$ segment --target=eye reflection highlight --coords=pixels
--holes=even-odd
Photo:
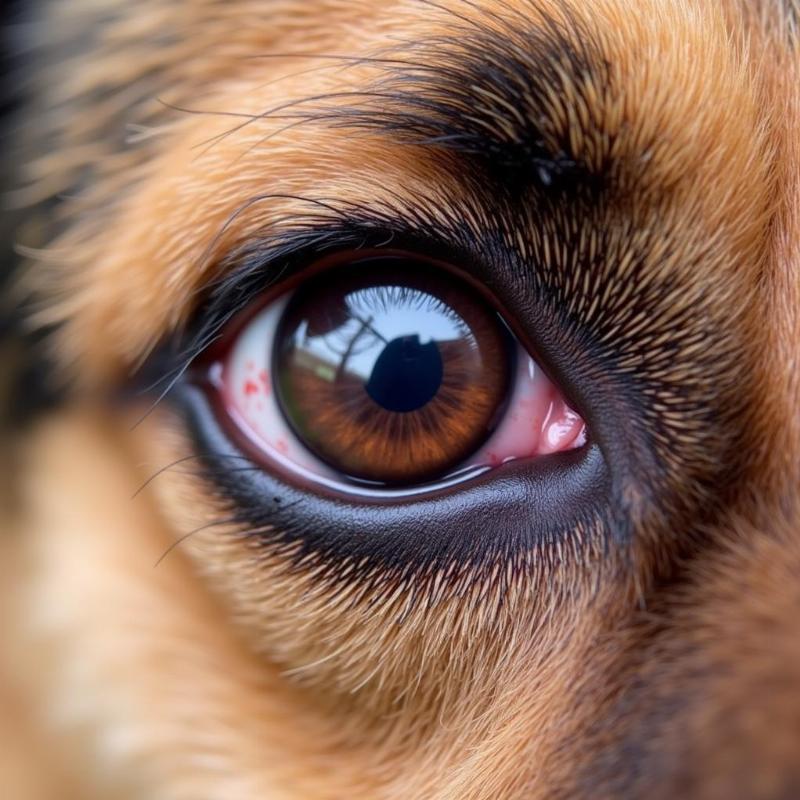
[[[585,445],[587,427],[557,387],[511,333],[499,315],[459,275],[417,257],[385,256],[358,259],[309,278],[301,287],[248,310],[223,358],[210,364],[204,381],[217,394],[234,439],[263,466],[330,489],[363,497],[396,497],[436,490],[511,461],[542,457]]]
[[[340,272],[311,291],[297,293],[281,324],[276,341],[275,364],[279,400],[288,422],[314,453],[331,465],[353,477],[384,482],[415,480],[443,471],[466,457],[492,431],[507,393],[511,367],[511,341],[499,317],[466,287],[449,285],[448,276],[433,277],[409,266],[390,275],[384,267],[377,280],[365,268]]]
[[[442,385],[445,361],[455,357],[468,358],[468,350],[477,356],[478,346],[468,325],[452,310],[435,297],[423,291],[401,286],[386,286],[354,291],[342,298],[338,308],[326,307],[318,318],[303,321],[297,330],[293,343],[296,365],[312,370],[319,378],[333,381],[349,379],[362,380],[367,393],[379,406],[400,413],[417,410],[433,400]]]

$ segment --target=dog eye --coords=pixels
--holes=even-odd
[[[585,423],[511,332],[504,319],[468,281],[455,272],[413,256],[398,255],[352,259],[310,277],[293,290],[259,300],[232,323],[227,346],[210,368],[209,380],[223,402],[217,404],[237,440],[257,462],[335,486],[406,488],[457,478],[516,459],[533,458],[578,447],[585,443]]]

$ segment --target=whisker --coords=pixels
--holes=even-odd
[[[166,387],[159,394],[150,406],[146,410],[142,416],[138,418],[129,430],[131,432],[137,429],[150,415],[160,404],[190,367],[194,358],[188,360],[177,368],[173,377],[171,377]],[[154,389],[161,381],[160,379],[150,390]],[[203,351],[199,350],[196,355]],[[142,394],[146,394],[145,390]]]
[[[254,119],[260,115],[248,114],[243,112],[225,111],[214,111],[197,109],[193,109],[183,106],[179,106],[168,102],[160,98],[156,98],[156,102],[171,110],[191,115],[218,116]]]
[[[231,166],[238,164],[244,157],[250,154],[256,149],[262,146],[272,139],[286,132],[302,125],[311,123],[326,119],[327,115],[319,115],[309,116],[303,115],[298,119],[272,132],[259,140],[249,147],[232,162]],[[202,152],[205,153],[209,152],[210,147]]]
[[[242,517],[237,515],[206,523],[182,535],[170,544],[169,546],[154,564],[154,568],[158,567],[170,553],[193,536],[206,530],[217,527],[227,525],[231,525],[242,522]],[[272,529],[272,523],[268,522],[265,522],[248,528],[244,531],[239,533],[239,536],[250,538]],[[294,502],[280,506],[279,511],[283,513],[302,503],[301,499]]]
[[[217,526],[233,524],[239,521],[240,517],[231,517],[211,522],[198,527],[182,535],[170,544],[153,565],[154,569],[158,567],[170,553],[174,551],[177,547],[186,541],[192,536],[203,531]]]
[[[199,453],[182,457],[160,468],[146,479],[142,485],[135,491],[131,498],[133,500],[159,476],[181,464],[189,461],[205,459],[234,459],[249,460],[246,456],[234,454]]]
[[[243,56],[244,60],[261,60],[294,58],[303,59],[319,59],[345,62],[349,65],[376,64],[391,66],[399,65],[408,66],[417,66],[416,62],[412,62],[404,59],[363,56],[350,56],[343,54],[321,54],[310,52],[306,53],[289,53],[259,54],[248,56]]]
[[[342,91],[340,92],[331,92],[299,98],[270,108],[259,114],[246,114],[242,112],[211,111],[205,112],[199,110],[183,109],[174,106],[175,110],[198,114],[207,114],[211,116],[228,116],[244,118],[243,122],[226,131],[200,143],[196,147],[207,143],[210,147],[202,152],[201,155],[220,142],[256,122],[268,119],[280,119],[284,118],[280,113],[309,103],[327,101],[350,97],[350,98],[363,97],[370,94],[364,91]],[[288,117],[292,119],[297,117]]]

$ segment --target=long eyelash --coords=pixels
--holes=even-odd
[[[217,340],[223,327],[253,299],[256,291],[264,291],[279,281],[287,267],[289,255],[297,255],[299,243],[287,232],[278,237],[271,251],[262,253],[263,260],[258,266],[259,272],[267,272],[266,264],[277,262],[283,258],[284,266],[271,271],[268,280],[259,281],[259,288],[244,293],[236,284],[241,277],[237,271],[231,276],[204,286],[197,290],[196,295],[208,294],[210,298],[208,309],[200,315],[202,322],[186,344],[181,343],[183,333],[179,330],[168,351],[162,352],[160,358],[149,358],[139,376],[139,383],[149,378],[153,380],[139,391],[144,395],[158,394],[155,399],[133,426],[137,427],[156,409],[187,371],[196,358]],[[207,254],[213,251],[216,242],[240,214],[256,203],[273,199],[290,199],[308,203],[333,215],[337,213],[342,214],[336,207],[323,201],[283,194],[265,194],[251,199],[237,209],[228,219],[207,249]],[[301,228],[307,237],[306,246],[314,245],[323,249],[327,239],[335,239],[335,228]],[[153,369],[163,362],[166,355],[172,367],[154,376]],[[337,242],[331,241],[328,246],[335,247]]]
[[[321,200],[296,196],[265,194],[249,200],[234,212],[218,233],[219,238],[238,215],[255,203],[272,200],[289,199],[307,203],[321,210],[319,215],[264,241],[252,243],[226,260],[230,263],[221,265],[222,277],[198,289],[198,295],[206,295],[208,299],[196,316],[199,322],[186,341],[179,332],[178,341],[173,341],[168,355],[172,366],[169,370],[154,377],[154,381],[141,389],[144,394],[159,393],[154,406],[161,401],[199,355],[218,339],[223,328],[259,294],[275,285],[301,263],[332,250],[351,248],[356,250],[371,246],[385,246],[402,232],[419,237],[418,229],[410,227],[400,218],[380,214],[363,206],[342,203],[340,208]],[[152,375],[152,359],[146,374]],[[213,252],[213,242],[206,251]]]
[[[199,356],[221,338],[225,326],[257,296],[273,287],[325,253],[344,250],[406,246],[463,266],[510,263],[483,230],[503,230],[502,219],[512,219],[514,212],[499,199],[492,215],[488,215],[478,195],[467,192],[457,201],[451,197],[446,202],[433,198],[413,201],[387,190],[388,201],[370,206],[338,199],[327,199],[268,192],[249,199],[230,215],[206,249],[205,260],[216,250],[216,244],[240,215],[257,203],[288,199],[308,205],[310,210],[303,218],[272,235],[251,241],[225,258],[215,271],[221,276],[198,288],[196,295],[206,297],[188,330],[179,330],[160,352],[146,361],[137,381],[143,395],[157,395],[136,425],[148,417],[169,394]],[[523,272],[519,279],[529,281]]]
[[[196,453],[175,460],[157,470],[145,480],[132,496],[133,500],[154,483],[155,480],[185,463],[194,462],[201,464],[201,470],[179,470],[178,474],[197,479],[212,480],[237,474],[257,472],[261,469],[252,463],[246,456],[237,454],[211,453]],[[167,556],[196,535],[212,528],[230,526],[236,528],[241,536],[241,526],[248,521],[239,510],[236,514],[204,524],[192,529],[175,539],[158,558],[154,564],[154,568],[159,566]],[[247,537],[263,534],[269,527],[269,521],[263,521],[260,526],[248,525],[246,532]],[[279,497],[274,497],[273,501],[282,514],[299,503],[282,504]],[[230,460],[244,462],[244,466],[237,467],[223,466],[222,463]]]

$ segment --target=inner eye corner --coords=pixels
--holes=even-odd
[[[496,306],[471,281],[459,279],[459,269],[442,269],[437,262],[411,254],[362,253],[328,259],[325,270],[314,265],[302,282],[251,304],[223,356],[215,360],[207,376],[235,440],[260,466],[346,492],[408,492],[466,479],[514,460],[538,458],[583,446],[587,439],[585,423],[526,349]]]

